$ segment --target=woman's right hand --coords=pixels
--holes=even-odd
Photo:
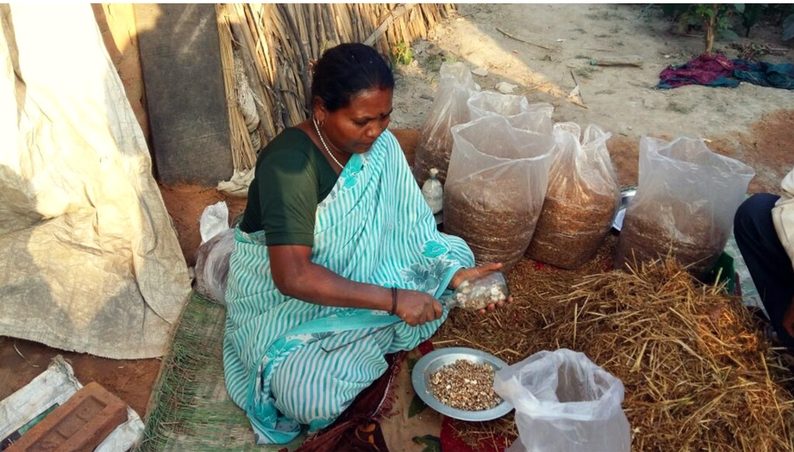
[[[400,289],[397,293],[397,304],[396,315],[408,324],[412,326],[416,326],[440,318],[443,312],[441,304],[433,297],[426,293],[417,291]]]

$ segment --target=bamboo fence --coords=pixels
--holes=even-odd
[[[344,42],[361,42],[373,46],[385,55],[391,55],[390,49],[399,44],[410,45],[416,38],[426,38],[432,27],[455,9],[453,4],[218,4],[216,9],[227,102],[229,110],[232,149],[235,172],[253,168],[256,159],[257,143],[267,143],[284,128],[297,124],[308,116],[310,99],[310,66],[327,49]],[[253,96],[259,118],[258,126],[253,130],[245,123],[239,101],[243,94]],[[235,78],[234,62],[241,66],[248,83],[246,88]],[[250,89],[250,93],[240,93],[241,89]]]

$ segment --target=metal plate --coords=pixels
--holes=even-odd
[[[463,359],[479,364],[487,363],[493,367],[495,371],[508,366],[504,361],[488,353],[474,349],[462,347],[453,347],[434,350],[421,358],[415,365],[412,372],[412,382],[414,390],[423,402],[433,409],[447,416],[464,421],[486,421],[496,419],[510,412],[514,408],[511,404],[505,401],[494,407],[487,410],[470,411],[453,408],[440,402],[429,392],[428,383],[430,376],[440,368],[453,363],[458,360]]]

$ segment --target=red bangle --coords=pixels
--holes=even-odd
[[[391,288],[392,302],[392,308],[390,312],[390,315],[394,315],[396,314],[397,304],[397,298],[398,300],[397,293],[397,288],[392,287],[394,288]]]

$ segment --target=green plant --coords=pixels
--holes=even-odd
[[[715,36],[719,31],[726,35],[729,30],[729,18],[732,12],[731,5],[711,4],[709,5],[704,4],[695,6],[694,14],[703,21],[705,32],[705,53],[711,53],[713,47]]]
[[[735,6],[740,15],[742,23],[745,29],[745,37],[749,37],[751,27],[758,22],[767,8],[767,5],[761,4],[736,4]]]
[[[391,53],[392,61],[397,64],[406,65],[410,64],[413,60],[413,55],[411,47],[405,41],[401,41],[394,46]]]
[[[704,40],[705,48],[704,53],[712,53],[715,36],[719,33],[728,38],[735,38],[739,36],[730,29],[732,15],[737,12],[742,13],[744,10],[744,4],[667,4],[662,7],[665,14],[673,17],[680,27],[686,29],[695,28],[699,26],[705,33]]]

